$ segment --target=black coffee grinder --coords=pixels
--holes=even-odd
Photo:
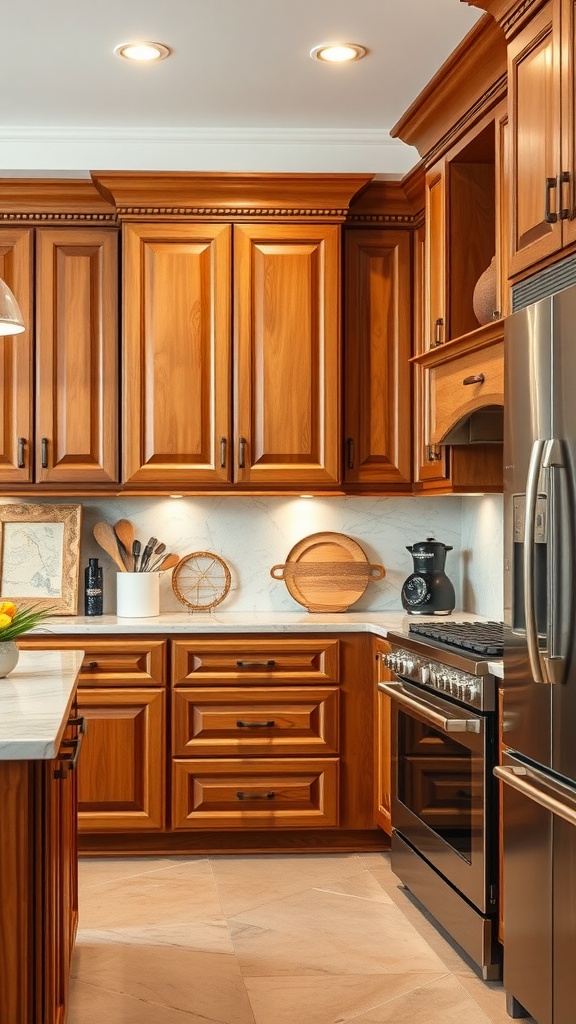
[[[407,548],[413,556],[414,570],[404,582],[401,593],[402,605],[409,614],[434,615],[446,615],[451,613],[455,606],[455,594],[453,585],[444,571],[446,555],[452,548],[430,537]]]

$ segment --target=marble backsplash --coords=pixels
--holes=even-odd
[[[83,571],[89,557],[98,557],[104,569],[104,612],[116,612],[116,569],[108,555],[100,549],[92,537],[93,524],[102,519],[112,523],[123,517],[133,522],[143,546],[152,534],[180,556],[196,551],[211,551],[221,556],[231,568],[232,588],[220,607],[222,611],[301,611],[301,607],[291,597],[284,583],[270,578],[270,567],[284,563],[291,548],[306,535],[325,530],[348,534],[362,546],[370,562],[383,564],[387,572],[384,580],[370,582],[362,598],[353,606],[353,611],[401,610],[400,590],[404,579],[412,570],[412,559],[405,546],[432,536],[454,548],[447,554],[446,570],[455,587],[457,608],[501,619],[499,588],[502,558],[497,536],[501,536],[501,506],[495,498],[427,497],[350,497],[344,498],[226,497],[162,498],[84,498],[79,613],[83,613]],[[160,605],[161,612],[184,610],[171,588],[171,572],[161,576]]]

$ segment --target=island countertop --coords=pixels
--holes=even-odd
[[[47,760],[56,757],[74,698],[77,679],[84,655],[83,651],[31,651],[21,651],[18,664],[8,677],[0,680],[0,761],[25,760]]]

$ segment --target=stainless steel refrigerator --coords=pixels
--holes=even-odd
[[[573,1024],[576,1020],[576,699],[576,502],[576,287],[571,287],[509,316],[505,329],[505,426],[504,449],[505,508],[505,671],[503,721],[505,751],[502,767],[494,770],[502,782],[504,837],[504,974],[509,1016],[522,1017],[525,1009],[540,1024]]]

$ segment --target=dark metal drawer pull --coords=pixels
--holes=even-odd
[[[86,731],[87,721],[84,716],[70,717],[67,724],[70,726],[78,727],[81,734],[85,735]]]
[[[551,210],[551,192],[557,188],[558,182],[556,177],[546,177],[545,196],[545,213],[544,218],[547,223],[556,223],[558,219],[557,213]]]
[[[48,468],[48,437],[41,437],[41,467],[44,469]]]
[[[90,661],[92,662],[88,662],[85,666],[83,666],[85,669],[94,670],[98,667],[98,662],[96,661]]]
[[[433,342],[434,346],[440,346],[443,342],[442,335],[444,324],[443,318],[436,318],[434,325],[434,335]]]
[[[349,469],[354,469],[354,439],[350,437],[347,440],[347,465]]]
[[[17,456],[17,468],[25,468],[25,449],[26,439],[23,437],[18,437]]]
[[[220,437],[220,467],[225,469],[226,465],[227,445],[227,441],[226,437]]]
[[[238,791],[236,794],[237,799],[241,800],[250,799],[263,799],[270,800],[274,799],[276,795],[274,791],[272,791],[265,793],[249,793]]]
[[[243,668],[266,667],[272,667],[276,664],[274,660],[269,660],[264,662],[252,662],[236,661],[237,667]]]
[[[275,720],[263,721],[259,721],[251,722],[238,720],[235,725],[239,728],[272,728],[275,724]]]
[[[476,383],[480,384],[484,383],[485,379],[485,375],[482,373],[479,374],[471,375],[463,379],[462,383],[464,386],[469,385],[476,384]]]
[[[77,738],[67,741],[63,741],[62,747],[69,749],[71,754],[58,757],[59,764],[59,768],[54,770],[54,778],[65,778],[68,773],[77,767],[78,761],[83,740],[84,733],[82,731]]]

